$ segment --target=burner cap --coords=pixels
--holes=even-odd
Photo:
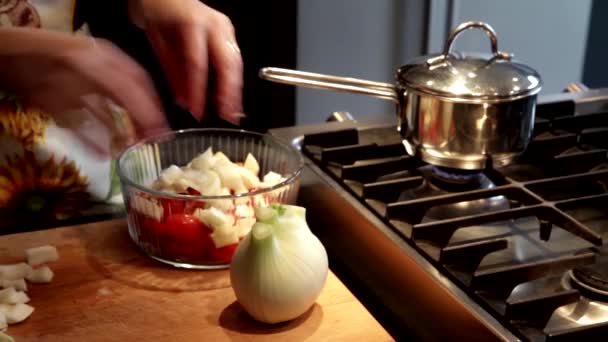
[[[571,279],[577,284],[584,287],[587,290],[604,295],[608,294],[608,262],[599,262],[593,264],[577,267],[570,272]]]

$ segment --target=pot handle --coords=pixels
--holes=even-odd
[[[495,59],[511,60],[512,54],[505,52],[499,51],[497,45],[497,38],[496,33],[490,25],[484,22],[478,21],[469,21],[461,24],[454,29],[450,34],[447,40],[441,55],[431,58],[427,60],[427,65],[432,66],[436,66],[444,62],[449,55],[453,44],[458,35],[464,31],[469,29],[476,28],[483,29],[490,39],[492,53]]]
[[[328,75],[273,67],[266,67],[259,70],[259,76],[263,79],[274,82],[301,86],[318,89],[327,89],[371,96],[392,101],[399,103],[397,92],[395,86],[387,83],[364,80],[353,78]]]

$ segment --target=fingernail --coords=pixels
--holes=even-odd
[[[229,50],[234,53],[240,55],[241,52],[239,47],[237,43],[236,42],[231,40],[227,40],[226,42],[226,46],[227,44]]]
[[[221,115],[222,118],[227,121],[235,125],[240,125],[240,123],[241,119],[246,117],[246,114],[238,112],[236,112],[231,114],[225,115]]]

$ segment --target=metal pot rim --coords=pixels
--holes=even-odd
[[[528,92],[510,96],[470,96],[472,97],[464,96],[448,96],[443,93],[427,89],[420,89],[408,84],[405,84],[400,86],[407,90],[406,92],[422,96],[427,95],[439,100],[446,102],[478,104],[491,104],[511,102],[522,99],[534,96],[540,92],[541,88],[532,89]]]

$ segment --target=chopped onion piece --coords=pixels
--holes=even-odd
[[[255,211],[253,207],[247,204],[240,204],[236,205],[234,214],[238,217],[241,218],[247,217],[251,217],[253,218],[255,214]]]
[[[47,245],[26,249],[25,253],[28,264],[32,266],[35,266],[49,262],[59,260],[58,250],[53,246]]]
[[[215,162],[216,165],[229,165],[233,164],[232,162],[223,152],[219,151],[214,154]]]
[[[133,196],[132,200],[131,205],[137,211],[147,216],[155,219],[159,222],[163,216],[164,209],[161,205],[156,203],[156,202],[146,198],[139,196]]]
[[[33,269],[31,272],[30,271],[26,277],[27,280],[33,283],[50,283],[53,278],[54,274],[51,269],[47,266],[44,266],[39,268]]]
[[[189,179],[185,178],[179,178],[173,183],[173,187],[179,192],[186,192],[188,188],[190,188],[195,189],[195,190],[200,192],[200,188],[197,183]]]
[[[255,217],[250,217],[252,218],[241,218],[236,222],[235,227],[238,237],[241,238],[248,234],[252,227],[254,225],[256,221]]]
[[[263,183],[264,183],[269,186],[271,186],[275,185],[279,183],[283,180],[281,175],[272,171],[269,171],[263,178]]]
[[[225,212],[215,207],[211,207],[207,209],[196,209],[193,215],[210,228],[214,231],[217,227],[224,226],[232,226],[235,220],[234,216],[226,214]]]
[[[23,291],[27,291],[27,286],[25,281],[22,277],[21,279],[14,279],[16,280],[8,279],[0,280],[0,288],[6,288],[13,287],[17,290]]]
[[[195,169],[200,170],[207,170],[211,168],[215,164],[216,160],[213,154],[212,148],[210,146],[206,151],[195,158],[191,161],[190,166]]]
[[[233,226],[222,226],[216,227],[211,235],[211,239],[212,239],[216,248],[221,248],[230,245],[235,244],[239,242],[239,238],[237,230]]]
[[[233,164],[225,164],[227,165],[222,165],[216,168],[215,170],[221,178],[222,185],[234,191],[234,193],[244,193],[248,192],[247,188],[244,183],[239,171],[240,167],[236,166]]]
[[[0,304],[0,312],[3,312],[6,318],[7,324],[14,324],[19,323],[23,321],[29,317],[34,310],[32,306],[25,304],[19,303],[21,304]]]
[[[259,186],[259,180],[257,176],[248,169],[240,166],[236,168],[239,172],[242,179],[242,181],[246,188],[250,189]]]
[[[0,303],[7,304],[12,304],[27,303],[30,299],[25,292],[20,291],[16,291],[14,287],[8,287],[0,291]]]
[[[171,166],[161,172],[160,179],[163,184],[163,185],[167,186],[172,184],[178,179],[182,176],[183,172],[181,168],[175,165],[171,165]]]
[[[243,166],[250,171],[257,177],[260,169],[260,167],[257,161],[254,156],[250,153],[248,153],[245,159]]]
[[[234,208],[234,201],[231,199],[225,198],[227,199],[221,199],[207,200],[207,204],[211,207],[214,207],[222,210],[226,212],[228,212]],[[219,196],[225,196],[230,195],[230,190],[227,188],[220,188],[220,189],[216,195]]]
[[[18,264],[0,265],[0,279],[7,280],[15,280],[25,278],[32,268],[29,264],[23,263],[16,263]]]

